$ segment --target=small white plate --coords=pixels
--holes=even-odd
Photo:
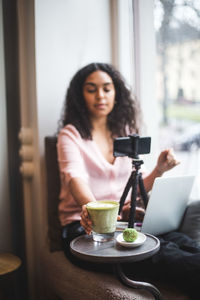
[[[128,222],[123,222],[117,221],[116,226],[116,231],[122,231],[126,228],[128,227]]]
[[[123,233],[119,234],[116,239],[119,244],[125,247],[134,248],[132,247],[137,247],[141,245],[145,242],[146,238],[146,235],[140,232],[138,232],[138,236],[136,240],[133,242],[126,242],[123,238]]]

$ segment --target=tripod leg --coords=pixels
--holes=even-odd
[[[136,200],[137,194],[138,178],[138,174],[135,170],[135,172],[133,172],[133,176],[134,175],[132,180],[133,180],[132,184],[133,184],[132,188],[131,199],[131,206],[130,211],[129,222],[128,227],[130,228],[134,228],[134,218],[135,212]]]
[[[145,208],[147,207],[148,199],[148,197],[145,189],[144,184],[142,177],[142,173],[139,173],[139,177],[138,175],[139,179],[138,178],[139,182],[139,185],[140,191],[144,204]]]
[[[133,172],[132,172],[127,183],[123,193],[120,199],[120,200],[119,215],[123,206],[128,193],[132,185],[133,177]]]

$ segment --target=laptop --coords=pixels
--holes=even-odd
[[[141,232],[151,234],[156,236],[162,234],[172,231],[177,230],[179,227],[186,208],[189,200],[190,195],[194,181],[195,176],[179,176],[177,177],[160,177],[155,179],[148,203],[142,225]]]
[[[195,176],[179,176],[175,177],[159,177],[155,179],[151,192],[145,214],[142,225],[140,224],[135,224],[135,228],[143,233],[147,233],[151,234],[155,236],[163,234],[172,231],[177,230],[179,227],[186,208],[188,203],[193,184],[194,182]],[[128,222],[117,222],[117,226],[116,230],[119,231],[123,230],[128,227]]]

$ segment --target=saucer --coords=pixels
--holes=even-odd
[[[133,242],[126,242],[123,238],[123,233],[121,233],[117,236],[116,240],[119,245],[120,243],[120,245],[125,247],[132,248],[137,247],[141,245],[145,242],[146,238],[146,235],[140,232],[138,232],[138,236],[136,240]]]

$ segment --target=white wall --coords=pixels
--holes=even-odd
[[[35,0],[35,18],[36,40],[36,65],[37,87],[38,122],[39,126],[40,145],[43,150],[43,140],[44,136],[54,134],[57,128],[57,124],[61,111],[67,87],[71,78],[78,69],[86,64],[94,61],[111,62],[111,58],[109,6],[109,0],[58,0]]]
[[[0,138],[0,196],[0,229],[1,227],[0,234],[0,251],[11,251],[11,234],[10,203],[9,192],[8,169],[8,161],[7,150],[8,152],[7,143],[7,129],[6,110],[5,87],[5,79],[4,66],[3,31],[2,8],[2,0],[0,0]]]

